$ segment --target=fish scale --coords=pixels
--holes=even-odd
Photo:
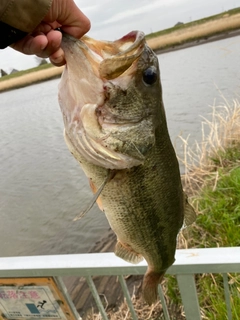
[[[169,243],[168,235],[177,234],[183,223],[183,198],[174,196],[182,192],[180,179],[176,179],[176,173],[172,172],[175,178],[172,182],[175,188],[169,183],[169,174],[166,176],[157,174],[156,169],[152,170],[153,165],[161,171],[164,171],[162,160],[160,166],[156,166],[159,157],[149,154],[149,164],[146,159],[144,166],[140,166],[130,170],[125,178],[124,172],[119,173],[124,177],[124,183],[119,182],[114,189],[114,178],[106,187],[102,192],[101,199],[109,222],[115,232],[120,240],[125,241],[121,237],[119,229],[123,229],[130,239],[126,243],[131,242],[134,237],[139,244],[133,244],[132,248],[138,247],[142,248],[140,253],[144,256],[146,260],[149,260],[148,255],[153,255],[157,261],[159,253],[164,254],[164,250],[160,249],[166,246],[165,241],[169,247],[167,251],[170,257],[175,252],[176,238],[172,236]],[[144,249],[148,239],[151,244],[154,239],[151,249],[148,244],[146,249]],[[169,259],[162,259],[165,265],[170,264]],[[157,247],[158,255],[153,254],[154,247]],[[174,208],[178,208],[179,216],[177,216]],[[168,157],[166,157],[166,166],[169,167]],[[149,237],[147,231],[152,233],[152,237]],[[130,228],[129,223],[131,223],[131,231],[129,231]],[[164,270],[165,266],[159,266]],[[134,189],[134,194],[130,191]],[[111,215],[111,211],[116,214]],[[162,235],[161,229],[164,231]],[[134,249],[138,252],[138,248]],[[160,235],[157,237],[157,232]],[[174,259],[170,258],[171,262]],[[166,229],[166,236],[164,233]],[[165,239],[163,242],[162,237]],[[142,224],[139,223],[141,220]]]
[[[148,268],[143,280],[143,297],[149,305],[157,300],[157,287],[168,267],[174,264],[177,236],[184,222],[189,225],[195,220],[195,213],[182,189],[178,161],[169,136],[163,103],[158,60],[155,54],[146,44],[143,33],[135,31],[114,42],[107,42],[86,38],[80,40],[64,35],[62,45],[67,65],[63,74],[59,88],[59,99],[64,121],[66,142],[72,154],[79,162],[89,180],[93,192],[101,191],[97,201],[100,209],[105,213],[111,227],[117,236],[115,254],[129,262],[137,263],[144,258],[147,262]]]

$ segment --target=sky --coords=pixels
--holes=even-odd
[[[103,40],[114,40],[120,38],[126,34],[133,30],[140,30],[147,34],[168,28],[174,26],[177,22],[181,22],[185,23],[223,12],[233,8],[240,7],[240,0],[102,0],[98,1],[94,0],[75,0],[76,4],[89,18],[91,22],[91,29],[88,35],[96,39]],[[33,56],[27,56],[15,51],[9,47],[0,51],[0,69],[10,72],[13,68],[19,70],[27,69],[38,65],[40,60]]]

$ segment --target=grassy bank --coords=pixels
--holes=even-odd
[[[190,147],[187,140],[180,136],[179,139],[185,151],[184,159],[179,159],[186,166],[186,173],[182,178],[185,189],[190,196],[189,199],[198,214],[196,224],[183,230],[179,238],[179,248],[201,248],[239,246],[240,242],[239,234],[240,220],[240,103],[234,100],[231,105],[227,101],[221,106],[213,107],[210,119],[204,119],[202,123],[202,141]],[[202,319],[214,320],[219,319],[227,319],[227,312],[224,297],[223,278],[221,274],[200,274],[195,276]],[[163,288],[171,319],[184,320],[185,318],[177,283],[174,276],[166,276],[163,284]],[[159,320],[164,319],[160,302],[150,308],[138,297],[133,295],[132,299],[139,319]],[[228,274],[228,279],[231,296],[231,303],[233,319],[238,319],[240,312],[240,274]],[[122,304],[117,311],[109,311],[109,316],[111,320],[131,319],[126,303]],[[92,314],[86,319],[101,319],[100,315]]]
[[[238,8],[232,9],[219,14],[203,18],[198,20],[192,21],[188,23],[181,23],[176,25],[171,28],[166,29],[152,33],[146,35],[146,39],[148,40],[152,38],[155,38],[160,36],[167,35],[173,32],[182,30],[202,25],[206,23],[215,21],[221,19],[223,19],[227,17],[236,15],[240,13],[240,7]]]
[[[0,78],[0,92],[2,92],[13,89],[19,88],[36,83],[56,78],[60,76],[63,70],[63,66],[58,68],[56,67],[51,64],[44,64],[44,65],[30,69],[22,71],[17,72],[13,74],[4,76],[5,77]]]
[[[183,237],[188,246],[201,248],[240,246],[240,240],[239,236],[240,224],[240,105],[238,101],[234,101],[231,105],[225,100],[225,105],[213,108],[211,118],[203,120],[203,135],[201,143],[195,145],[192,149],[187,145],[187,141],[181,138],[185,149],[185,157],[182,161],[186,164],[187,173],[184,177],[184,184],[191,195],[191,200],[198,213],[197,221],[194,227],[187,229],[183,232]],[[227,319],[227,312],[224,297],[223,279],[222,275],[209,274],[196,275],[197,286],[201,311],[203,319]],[[231,295],[231,303],[233,319],[237,319],[240,312],[240,274],[228,274],[228,278]],[[171,298],[178,306],[180,302],[178,295]],[[171,288],[171,293],[175,287],[172,279]]]
[[[16,77],[19,77],[27,75],[30,73],[36,72],[39,71],[48,69],[53,67],[54,66],[50,63],[45,63],[45,64],[32,68],[26,70],[18,71],[12,74],[6,75],[0,78],[0,83],[4,81],[12,79]]]
[[[171,28],[147,35],[147,41],[150,47],[158,52],[171,48],[182,47],[186,46],[191,43],[191,45],[195,45],[207,42],[207,41],[218,40],[219,38],[226,37],[233,35],[235,31],[240,29],[240,8],[238,8],[224,13],[196,21],[184,24],[179,25]]]
[[[180,240],[181,247],[196,248],[227,247],[240,245],[239,231],[240,221],[240,102],[234,101],[230,105],[226,100],[224,105],[212,108],[211,119],[204,119],[202,123],[202,141],[196,144],[192,147],[188,146],[188,141],[181,137],[179,137],[185,151],[185,155],[183,159],[179,159],[186,165],[186,173],[183,177],[183,184],[187,192],[190,196],[190,200],[198,214],[195,225],[183,231]],[[224,296],[223,278],[221,274],[200,274],[195,276],[202,318],[210,320],[221,319],[227,319],[227,313]],[[240,312],[240,274],[228,274],[228,279],[231,296],[231,306],[233,315],[233,319],[237,319]],[[181,300],[175,277],[168,277],[166,284],[165,291],[168,298],[170,310],[177,310],[182,314]],[[173,312],[173,319],[186,319],[182,316],[175,317]]]

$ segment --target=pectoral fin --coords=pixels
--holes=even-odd
[[[185,193],[185,202],[184,219],[184,226],[188,226],[195,222],[196,218],[196,213],[193,207],[189,204],[187,195]]]
[[[143,259],[142,255],[139,254],[132,249],[129,245],[121,243],[118,239],[115,249],[115,252],[116,256],[117,256],[128,262],[135,264],[136,264],[143,260]]]
[[[93,193],[96,194],[98,194],[96,193],[100,190],[97,190],[97,188],[91,180],[89,180],[89,184]],[[103,208],[102,201],[100,196],[100,194],[96,200],[96,202],[100,210],[103,211]]]
[[[91,186],[93,191],[96,190],[97,190],[92,199],[90,203],[80,214],[76,216],[73,220],[74,221],[80,220],[93,206],[96,203],[94,202],[98,202],[98,199],[106,184],[114,177],[115,173],[115,171],[113,170],[108,170],[108,172],[106,178],[103,182],[101,186],[100,186],[98,190],[96,188],[94,184],[90,185]],[[101,208],[102,204],[101,205],[101,200],[99,200],[100,208],[102,210]]]

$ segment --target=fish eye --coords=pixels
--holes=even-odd
[[[147,85],[152,85],[156,82],[157,78],[157,70],[155,66],[151,66],[149,67],[145,70],[143,72],[143,82]]]

